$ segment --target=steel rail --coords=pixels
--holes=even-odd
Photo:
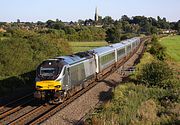
[[[33,95],[34,94],[30,93],[26,95],[17,99],[10,102],[0,107],[0,111],[1,110],[6,107],[8,107],[8,106],[13,104],[19,101],[24,99]]]

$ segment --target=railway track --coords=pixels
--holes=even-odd
[[[1,106],[0,107],[0,113],[4,108],[8,107],[12,107],[21,103],[21,101],[25,100],[26,98],[34,96],[33,95],[33,93],[30,93],[24,96],[11,101],[6,104],[5,104]]]
[[[40,115],[42,115],[42,114],[51,110],[55,108],[57,106],[55,105],[54,105],[45,104],[41,105],[37,107],[36,107],[24,115],[17,118],[9,123],[9,125],[24,124],[30,124],[28,123],[34,120],[34,119]]]
[[[33,110],[38,107],[39,107],[40,103],[36,102],[34,98],[30,97],[32,98],[29,98],[29,100],[27,100],[16,106],[8,110],[1,113],[0,116],[0,124],[5,125],[3,124],[8,124],[15,120],[16,119],[23,116],[32,110]]]
[[[88,86],[82,90],[78,92],[70,98],[66,100],[66,101],[61,104],[55,105],[44,104],[37,106],[32,107],[27,110],[27,108],[25,113],[11,119],[12,116],[13,118],[13,115],[19,113],[17,112],[22,113],[24,108],[22,107],[29,107],[24,105],[26,105],[32,101],[34,100],[29,100],[29,102],[25,102],[20,104],[16,106],[14,106],[14,108],[3,112],[3,113],[0,114],[0,124],[8,124],[12,125],[21,124],[30,124],[32,125],[41,123],[62,109],[69,104],[82,95],[99,83],[96,81],[95,83],[94,81],[90,83],[89,86]],[[102,80],[107,77],[114,72],[119,68],[133,56],[139,48],[125,60],[120,63],[117,67],[103,75],[101,79],[99,80]],[[0,111],[5,107],[11,104],[8,104],[5,106],[0,107]],[[141,45],[139,47],[143,45],[141,43]]]
[[[91,84],[86,88],[81,91],[77,92],[75,95],[68,99],[63,103],[62,104],[54,105],[46,104],[48,103],[39,106],[32,109],[28,112],[25,114],[18,117],[14,119],[13,120],[9,118],[9,119],[7,118],[3,119],[3,123],[1,120],[0,123],[3,124],[15,125],[18,124],[32,124],[30,125],[38,124],[49,118],[49,117],[53,115],[57,112],[59,111],[67,105],[69,104],[86,92],[97,84],[99,82],[94,82]]]
[[[21,109],[27,104],[33,101],[35,99],[32,98],[28,100],[24,102],[23,102],[19,105],[18,105],[15,107],[6,111],[2,111],[0,115],[0,119],[1,119],[17,111]]]
[[[22,106],[30,102],[31,100],[32,102],[32,93],[28,94],[22,97],[12,101],[0,107],[0,120],[5,117],[17,111],[22,108]]]

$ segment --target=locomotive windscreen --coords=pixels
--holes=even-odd
[[[56,73],[56,69],[54,68],[45,68],[41,67],[40,70],[40,75],[43,76],[52,76]]]
[[[62,69],[64,65],[64,63],[58,60],[48,60],[43,62],[41,63],[43,64],[40,64],[37,70],[37,75],[40,79],[41,80],[54,80],[58,77],[61,72]]]

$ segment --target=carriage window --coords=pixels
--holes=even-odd
[[[113,60],[114,58],[115,60],[115,53],[113,53],[115,52],[111,53],[107,55],[102,56],[100,60],[102,65],[103,65]]]
[[[118,56],[119,57],[125,54],[125,48],[121,48],[123,49],[118,50],[117,54]]]
[[[127,52],[130,52],[131,48],[131,45],[127,46]]]

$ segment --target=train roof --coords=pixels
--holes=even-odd
[[[122,48],[126,46],[122,43],[118,43],[114,44],[110,45],[110,46],[115,48],[116,49]]]
[[[111,46],[104,46],[106,47],[101,47],[90,50],[88,51],[91,52],[92,52],[99,55],[109,52],[114,51],[115,48]]]
[[[133,37],[135,38],[128,39],[121,42],[122,44],[127,45],[132,43],[139,39],[139,37]]]
[[[62,60],[66,63],[70,65],[72,65],[72,64],[80,62],[93,57],[93,55],[89,52],[78,52],[80,53],[76,53],[72,55],[64,56],[56,57],[56,59]]]
[[[77,63],[83,61],[87,59],[92,58],[94,53],[99,55],[103,55],[102,54],[114,51],[115,49],[122,48],[127,45],[130,44],[139,38],[140,37],[137,37],[133,38],[126,40],[121,41],[121,43],[118,43],[107,46],[97,48],[90,50],[86,52],[82,52],[76,53],[72,55],[65,56],[61,56],[51,59],[47,59],[50,60],[60,60],[64,61],[64,63],[71,65],[75,63]]]
[[[135,41],[133,40],[129,39],[127,40],[122,42],[122,44],[127,45],[132,43],[133,42]]]

